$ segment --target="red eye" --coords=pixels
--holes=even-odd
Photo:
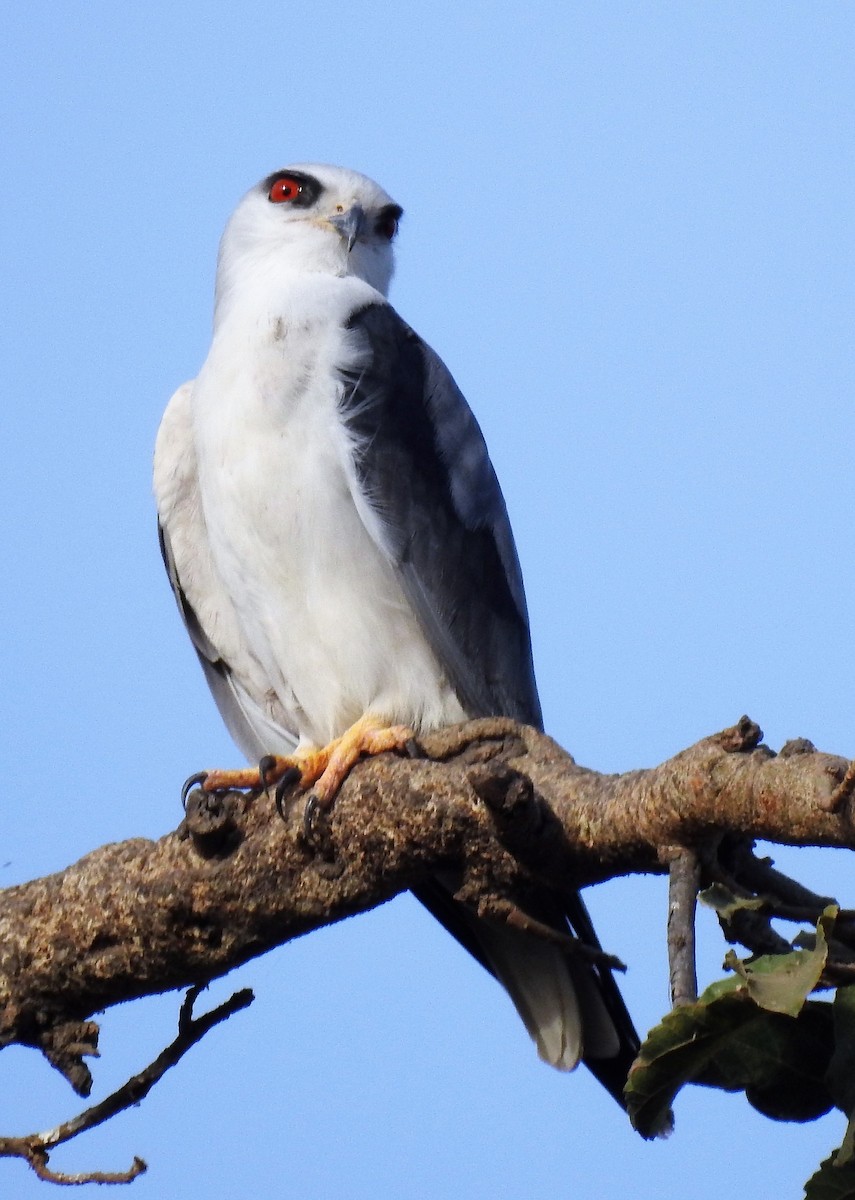
[[[282,203],[292,201],[300,194],[302,185],[296,179],[289,177],[282,177],[274,182],[270,189],[268,197],[270,202],[275,203]]]

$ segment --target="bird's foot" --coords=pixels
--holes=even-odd
[[[199,788],[203,794],[208,795],[232,792],[245,792],[250,796],[257,795],[275,784],[278,792],[302,780],[302,770],[296,756],[264,756],[256,768],[202,771],[191,775],[185,782],[182,789],[182,801],[186,809],[188,797],[192,789]]]
[[[313,752],[312,777],[307,784],[304,772],[302,787],[311,787],[315,804],[322,809],[330,808],[351,769],[362,756],[372,756],[389,751],[408,752],[415,735],[409,727],[401,725],[390,726],[374,716],[365,716],[356,721],[344,734],[321,749]]]
[[[236,791],[259,793],[273,786],[280,811],[285,794],[296,784],[303,792],[312,789],[312,802],[315,809],[327,810],[331,807],[346,777],[359,758],[394,750],[413,754],[414,734],[409,727],[401,725],[390,726],[374,716],[366,716],[359,719],[340,737],[321,748],[303,748],[288,756],[264,756],[256,768],[199,772],[187,780],[182,791],[182,798],[185,802],[190,789],[197,786],[205,793]]]
[[[408,726],[390,726],[373,716],[365,716],[356,722],[340,737],[315,753],[312,768],[316,774],[303,813],[303,838],[320,858],[332,864],[336,858],[327,816],[344,781],[352,768],[361,757],[374,755],[393,750],[413,754],[415,747],[414,733]]]

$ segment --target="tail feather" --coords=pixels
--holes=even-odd
[[[581,1059],[623,1107],[623,1087],[631,1064],[638,1051],[639,1039],[609,967],[589,962],[534,934],[481,918],[454,900],[452,882],[436,879],[414,890],[414,894],[466,949],[503,984],[544,1061],[561,1070],[573,1070]],[[572,897],[563,921],[553,914],[552,924],[566,933],[572,932],[589,947],[601,948],[589,916],[580,897]]]
[[[506,989],[536,1046],[541,1059],[560,1070],[573,1070],[581,1059],[583,1048],[583,1019],[576,986],[565,954],[556,946],[520,931],[477,918],[477,935],[493,973]]]

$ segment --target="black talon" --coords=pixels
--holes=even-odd
[[[191,790],[196,786],[204,783],[207,778],[209,773],[205,771],[201,771],[190,776],[184,783],[181,792],[181,798],[182,806],[186,809],[188,796]]]
[[[314,792],[310,792],[307,797],[303,815],[303,837],[307,844],[314,849],[315,847],[316,830],[314,827],[315,818],[321,809],[318,799]]]
[[[284,803],[286,798],[286,794],[289,793],[293,786],[301,777],[301,773],[298,767],[292,766],[287,769],[285,773],[276,785],[274,795],[276,809],[283,821],[287,821],[288,817],[284,809]]]
[[[258,766],[258,770],[261,787],[261,789],[266,791],[267,787],[266,782],[266,775],[276,766],[276,760],[274,756],[270,755],[264,755],[259,759]]]
[[[424,750],[415,738],[411,737],[404,743],[404,750],[407,757],[411,759],[419,759],[425,757]]]

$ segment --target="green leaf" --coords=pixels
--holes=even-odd
[[[835,1159],[835,1165],[842,1166],[852,1163],[855,1152],[855,1127],[851,1116],[840,1148],[837,1152]]]
[[[722,979],[715,981],[706,988],[699,998],[698,1002],[708,1004],[722,996],[736,993],[747,994],[747,990],[744,982],[739,975],[731,975]]]
[[[765,1115],[778,1120],[812,1120],[828,1111],[832,1103],[824,1077],[832,1051],[832,1005],[811,1001],[797,1019],[763,1009],[755,1003],[740,980],[728,981],[728,990],[717,985],[707,990],[698,1002],[672,1011],[648,1036],[631,1071],[625,1091],[628,1109],[634,1127],[645,1137],[653,1137],[664,1128],[672,1102],[682,1086],[689,1082],[729,1091],[744,1090],[750,1103]]]
[[[819,919],[813,948],[741,962],[731,951],[725,961],[736,973],[709,986],[696,1003],[673,1010],[649,1034],[631,1070],[624,1094],[633,1126],[646,1138],[667,1129],[671,1105],[680,1088],[689,1082],[728,1091],[743,1090],[750,1104],[772,1119],[804,1121],[823,1115],[834,1103],[851,1113],[855,1104],[855,988],[836,1005],[806,1000],[820,979],[827,957],[828,940],[838,909],[830,905]],[[838,1156],[845,1162],[851,1146],[848,1139]]]
[[[721,883],[715,883],[698,894],[698,899],[705,905],[713,909],[724,921],[729,921],[735,913],[741,910],[757,911],[765,907],[766,901],[760,897],[754,897],[746,898],[737,896]]]
[[[817,923],[815,943],[812,949],[795,950],[786,954],[762,956],[750,962],[740,960],[733,951],[728,951],[725,962],[744,982],[752,999],[764,1009],[794,1017],[800,1012],[808,996],[818,984],[828,956],[828,938],[838,911],[835,906],[828,906]]]
[[[833,1006],[835,1047],[826,1076],[826,1080],[835,1105],[849,1116],[849,1122],[843,1142],[834,1162],[839,1166],[855,1161],[855,1122],[852,1117],[855,1112],[855,984],[837,989]]]
[[[827,1073],[828,1086],[836,1106],[849,1115],[855,1110],[855,985],[838,988],[833,1005],[835,1048]]]
[[[805,1185],[805,1200],[855,1200],[855,1168],[852,1164],[842,1165],[838,1163],[838,1152],[834,1152],[830,1157],[822,1162],[819,1169]]]

